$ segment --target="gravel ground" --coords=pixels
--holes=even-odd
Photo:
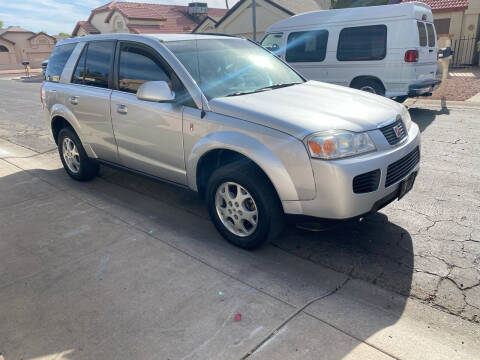
[[[470,77],[451,77],[447,79],[445,92],[446,96],[446,100],[455,101],[462,101],[467,100],[473,96],[480,92],[480,78]],[[441,99],[441,94],[439,89],[435,90],[430,99]]]

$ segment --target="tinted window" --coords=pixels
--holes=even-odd
[[[328,37],[328,31],[324,30],[318,30],[314,31],[292,32],[288,35],[286,57],[287,62],[320,62],[325,59]]]
[[[420,22],[417,22],[417,24],[419,35],[419,42],[420,46],[427,46],[427,35],[424,23]]]
[[[85,66],[84,84],[87,85],[104,88],[108,88],[108,81],[111,65],[112,58],[114,54],[114,42],[106,41],[100,42],[92,42],[88,44],[87,55]]]
[[[261,45],[268,50],[275,53],[281,52],[280,51],[282,47],[283,37],[283,33],[271,33],[273,34],[268,34],[262,41]]]
[[[436,38],[434,28],[432,24],[428,23],[426,24],[428,39],[428,46],[430,47],[434,47]]]
[[[128,44],[123,44],[120,51],[119,72],[119,82],[118,86],[119,90],[134,93],[136,93],[139,87],[144,83],[148,81],[165,81],[170,82],[170,79],[165,70],[160,60],[146,48]]]
[[[337,59],[340,61],[357,61],[380,60],[386,57],[387,31],[387,27],[384,25],[375,25],[373,26],[367,26],[344,28],[340,33],[337,54]]]
[[[71,83],[82,84],[84,83],[85,69],[85,63],[87,50],[87,46],[85,46],[82,52],[82,54],[80,58],[77,63],[72,79]]]
[[[443,19],[436,19],[434,20],[434,24],[437,34],[449,34],[450,32],[450,24],[451,20],[450,18],[447,18]]]
[[[46,72],[45,77],[47,81],[57,82],[59,81],[65,65],[77,44],[73,43],[69,44],[57,46],[51,55],[48,64]]]

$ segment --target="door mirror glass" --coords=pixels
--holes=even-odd
[[[139,87],[136,95],[137,99],[146,101],[157,102],[171,102],[175,101],[175,93],[171,89],[169,85],[166,81],[149,81],[144,83]]]

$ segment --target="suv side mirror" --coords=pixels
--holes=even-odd
[[[149,81],[144,83],[139,87],[136,95],[137,99],[146,101],[157,102],[171,102],[175,101],[175,94],[170,88],[170,87],[166,81]]]

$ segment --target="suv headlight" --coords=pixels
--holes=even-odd
[[[402,113],[401,116],[406,126],[407,130],[408,131],[409,131],[412,124],[412,122],[410,114],[407,107],[404,107],[403,111],[402,109]]]
[[[329,160],[355,156],[377,150],[368,133],[357,133],[341,130],[333,130],[324,132],[316,133],[307,138],[306,143],[310,153],[311,157]]]

